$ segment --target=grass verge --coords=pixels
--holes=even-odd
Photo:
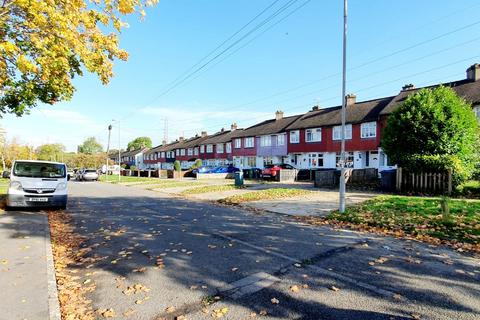
[[[312,191],[300,189],[282,188],[274,188],[252,192],[247,193],[239,195],[235,195],[222,199],[218,200],[218,202],[226,204],[237,204],[245,202],[255,201],[260,200],[269,200],[280,199],[310,194]]]
[[[199,183],[190,181],[165,181],[165,182],[149,185],[148,189],[146,190],[151,190],[163,188],[171,188],[182,187],[195,186],[195,187],[204,185]]]
[[[440,202],[440,198],[429,198],[398,196],[380,196],[348,208],[345,213],[334,212],[327,216],[326,220],[331,223],[338,223],[351,228],[370,231],[376,231],[400,237],[411,236],[417,239],[435,243],[446,243],[458,248],[480,251],[480,201],[470,200],[449,200],[450,213],[448,216],[442,214]]]
[[[185,195],[189,195],[200,194],[216,192],[220,192],[234,190],[238,190],[245,189],[245,187],[238,187],[234,185],[209,185],[211,186],[207,186],[197,187],[185,190],[180,194]]]
[[[118,176],[116,175],[109,175],[105,181],[105,175],[101,175],[98,180],[101,181],[115,184],[122,183],[137,183],[141,184],[148,183],[157,183],[162,180],[158,178],[139,177],[125,176],[121,176],[121,178],[119,182],[118,180]]]

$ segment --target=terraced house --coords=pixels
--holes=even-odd
[[[341,106],[322,108],[315,107],[305,114],[285,117],[283,111],[277,111],[274,118],[259,123],[245,129],[238,129],[235,123],[231,125],[231,130],[222,130],[208,137],[206,132],[186,140],[182,138],[174,142],[156,147],[145,153],[145,163],[156,168],[169,169],[175,160],[181,161],[183,168],[188,168],[197,159],[202,159],[205,165],[215,166],[232,164],[240,168],[263,168],[266,164],[288,163],[299,169],[311,169],[334,168],[339,167],[341,142]],[[345,132],[347,157],[346,166],[353,169],[374,168],[381,170],[393,167],[388,158],[381,148],[382,131],[390,114],[400,106],[409,95],[421,89],[411,85],[405,85],[399,93],[395,96],[357,102],[355,95],[351,94],[346,97],[346,123]],[[467,77],[462,80],[435,85],[430,88],[440,85],[451,87],[460,96],[472,104],[473,109],[480,122],[480,63],[467,68]]]

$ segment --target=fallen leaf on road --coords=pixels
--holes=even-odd
[[[84,281],[83,284],[87,284],[91,282],[91,279],[88,279]]]
[[[419,314],[411,314],[412,319],[418,320],[422,318],[421,317]]]
[[[238,269],[239,268],[235,267],[231,269],[232,272],[236,272]]]
[[[266,316],[268,314],[266,310],[262,310],[258,313],[262,316]]]
[[[249,318],[253,318],[257,317],[257,313],[253,312],[252,313],[251,312],[249,316],[251,317]]]
[[[218,246],[214,245],[210,245],[209,243],[208,248],[213,249],[214,249]]]
[[[142,268],[133,269],[132,271],[136,273],[142,273],[146,271],[147,269],[146,267],[142,267]]]
[[[399,294],[394,294],[393,297],[395,300],[402,300],[403,298],[403,296]]]
[[[300,288],[296,285],[294,285],[290,287],[290,289],[292,292],[296,292],[295,293],[300,291]]]
[[[270,300],[272,304],[279,304],[279,300],[275,298],[273,298]]]
[[[100,309],[96,312],[105,318],[111,318],[116,316],[115,311],[111,308],[107,309]]]
[[[134,314],[135,312],[136,314],[136,311],[132,309],[129,309],[124,312],[123,313],[124,316],[127,317],[128,317]]]
[[[229,310],[227,307],[225,307],[221,309],[217,309],[213,310],[212,317],[216,318],[220,318],[227,314]]]
[[[295,263],[294,266],[298,268],[299,268],[303,266],[299,263]]]
[[[309,285],[308,284],[304,284],[301,286],[305,289],[308,289],[309,287]]]
[[[336,292],[340,290],[338,287],[332,286],[331,285],[330,290],[331,290]]]
[[[0,264],[4,265],[8,264],[8,260],[6,259],[2,259],[1,261],[0,259]]]
[[[142,304],[144,301],[140,299],[138,300],[137,301],[136,299],[135,304]]]
[[[172,313],[176,311],[176,308],[172,306],[170,306],[166,308],[165,311],[166,312],[168,313]]]

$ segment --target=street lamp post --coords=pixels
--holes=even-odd
[[[118,180],[120,183],[121,177],[121,147],[120,130],[120,120],[118,120],[112,119],[112,122],[117,122],[118,124],[118,163],[119,167],[118,174]]]
[[[110,141],[111,135],[112,126],[111,123],[108,127],[108,140],[106,154],[106,164],[105,177],[105,181],[109,180],[108,179],[108,172],[109,154]]]
[[[343,62],[342,69],[343,67],[342,76],[342,107],[341,118],[342,122],[341,131],[341,153],[340,166],[341,170],[339,190],[339,213],[345,213],[346,191],[345,162],[346,162],[345,151],[345,133],[346,111],[346,58],[347,36],[347,1],[349,0],[344,0],[344,11],[343,44]]]

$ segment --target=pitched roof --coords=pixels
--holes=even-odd
[[[224,130],[217,132],[214,134],[207,137],[201,144],[215,144],[229,141],[230,140],[231,140],[230,136],[232,131],[228,130]]]
[[[323,108],[316,110],[312,110],[301,116],[293,123],[286,128],[287,130],[291,130],[325,126],[341,125],[341,106],[334,106],[336,107]],[[359,102],[351,105],[347,105],[346,110],[346,123],[359,123],[363,122],[374,121],[378,119],[380,113],[387,105],[391,101],[393,97],[388,97],[377,99]]]
[[[235,137],[245,137],[265,135],[274,134],[282,132],[289,126],[301,117],[301,115],[296,115],[292,116],[284,117],[278,120],[274,119],[269,119],[245,129],[240,132],[236,133]]]
[[[474,105],[480,104],[480,81],[475,81],[467,79],[456,81],[419,88],[402,91],[390,101],[390,103],[382,110],[381,115],[387,115],[391,113],[402,104],[405,100],[410,94],[415,93],[424,88],[433,88],[437,87],[441,85],[452,88],[458,95]]]
[[[148,148],[139,148],[137,149],[132,150],[128,151],[125,151],[121,153],[121,157],[128,156],[134,156],[138,154],[139,153],[145,152],[149,150]]]

